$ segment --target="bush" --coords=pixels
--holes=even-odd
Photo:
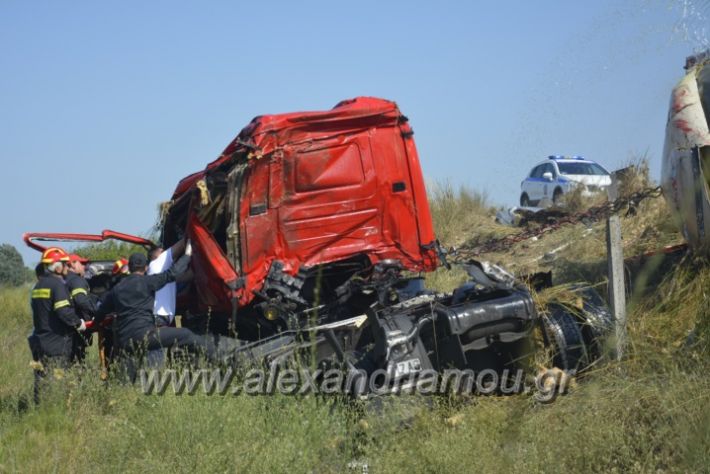
[[[100,243],[83,245],[79,247],[75,248],[73,252],[81,256],[90,260],[113,260],[122,257],[127,258],[132,254],[138,252],[146,254],[146,250],[141,246],[125,242],[113,240],[108,240]]]
[[[461,243],[472,234],[490,231],[495,212],[488,202],[486,194],[462,186],[456,189],[448,182],[436,182],[428,186],[429,190],[428,197],[433,224],[437,238],[445,245],[457,245]]]
[[[28,281],[28,273],[27,269],[24,265],[23,260],[21,256],[15,247],[9,244],[2,244],[0,247],[0,285],[14,286],[18,286]]]

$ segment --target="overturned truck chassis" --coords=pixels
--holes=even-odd
[[[183,179],[163,209],[161,243],[166,248],[184,237],[193,241],[192,269],[194,278],[177,299],[183,326],[216,340],[223,360],[231,366],[250,364],[289,364],[315,356],[315,363],[366,372],[384,371],[391,382],[428,369],[440,371],[450,368],[499,371],[519,365],[531,351],[531,333],[539,327],[544,343],[555,350],[554,365],[568,371],[580,370],[601,357],[600,338],[610,329],[611,321],[602,301],[591,290],[578,289],[586,303],[574,310],[552,304],[543,314],[537,311],[528,288],[499,267],[471,260],[464,265],[470,279],[451,293],[439,293],[425,288],[423,275],[447,261],[435,237],[423,178],[409,121],[392,101],[362,97],[342,102],[329,111],[257,116],[208,167]],[[106,289],[108,267],[96,261],[89,266],[91,290],[98,294]],[[107,237],[148,245],[148,241],[105,230],[104,235],[78,239],[95,241]],[[52,235],[28,234],[25,241],[37,248],[32,239],[51,239]],[[72,236],[58,233],[62,240]]]
[[[540,330],[544,345],[552,350],[554,365],[570,373],[583,370],[600,359],[603,353],[602,342],[612,327],[611,317],[603,301],[589,288],[576,289],[585,302],[583,308],[574,309],[554,304],[543,314],[538,313],[526,285],[518,284],[499,268],[471,261],[467,268],[471,280],[450,293],[443,294],[424,289],[421,278],[390,278],[359,287],[371,303],[363,314],[328,323],[314,323],[328,319],[328,315],[305,314],[296,320],[313,322],[297,329],[291,328],[261,339],[236,346],[225,345],[221,349],[231,367],[260,366],[268,368],[291,366],[297,361],[307,360],[314,355],[318,367],[337,367],[349,374],[361,374],[360,382],[347,387],[355,395],[366,395],[374,389],[370,378],[375,374],[383,375],[377,384],[377,394],[413,389],[429,380],[418,376],[430,370],[443,372],[449,369],[469,370],[478,373],[485,371],[501,374],[527,367],[536,348],[532,341],[533,331]]]

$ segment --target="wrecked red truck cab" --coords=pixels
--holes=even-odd
[[[362,97],[341,102],[329,111],[256,116],[205,170],[186,177],[178,185],[164,213],[162,241],[167,247],[186,234],[194,242],[193,267],[195,278],[191,296],[183,300],[196,311],[232,312],[235,307],[242,308],[279,291],[310,304],[314,302],[300,292],[314,268],[321,273],[337,263],[349,262],[353,273],[383,261],[413,272],[434,270],[438,265],[435,238],[422,174],[411,127],[394,102],[373,98]]]

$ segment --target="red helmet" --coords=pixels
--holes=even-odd
[[[83,264],[85,264],[89,262],[89,259],[79,256],[81,255],[74,254],[70,254],[69,256],[70,262],[79,262]]]
[[[115,261],[112,270],[112,275],[126,274],[129,273],[128,264],[128,260],[124,258],[119,258],[119,259]]]
[[[41,263],[46,264],[50,264],[58,262],[69,262],[69,255],[63,249],[56,247],[51,247],[42,252]]]

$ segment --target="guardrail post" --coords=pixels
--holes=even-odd
[[[606,236],[607,246],[608,280],[608,297],[612,313],[615,319],[616,350],[618,360],[623,357],[625,350],[627,337],[626,328],[626,300],[623,250],[620,218],[618,214],[613,214],[607,218]],[[608,189],[608,197],[611,202],[618,198],[618,189],[619,177],[617,172],[612,172],[612,183]]]

